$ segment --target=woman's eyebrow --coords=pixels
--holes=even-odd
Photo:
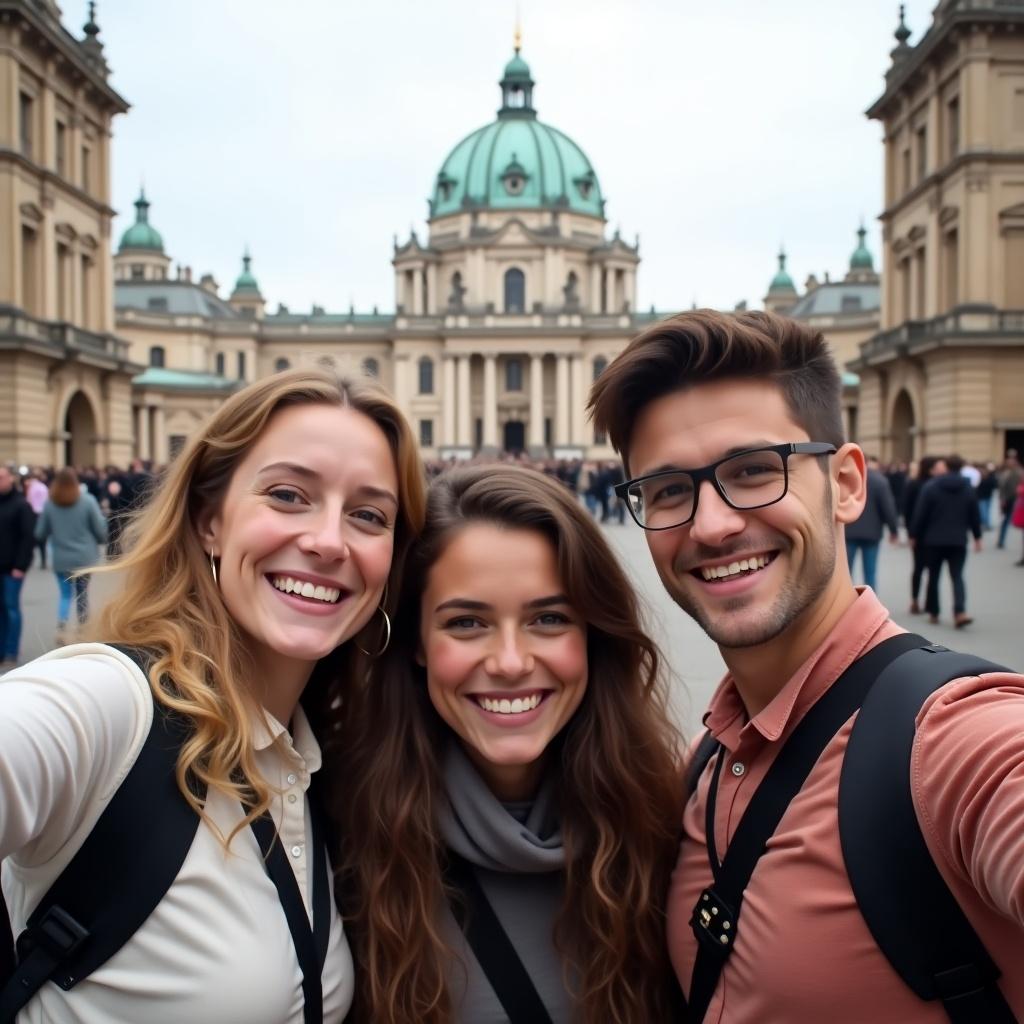
[[[481,611],[489,611],[493,610],[493,606],[481,601],[457,597],[449,600],[442,603],[435,608],[435,613],[445,610],[454,609]]]
[[[258,472],[261,474],[273,471],[279,471],[284,470],[306,478],[318,478],[319,474],[315,470],[297,463],[286,461],[279,461],[267,465],[261,468]]]

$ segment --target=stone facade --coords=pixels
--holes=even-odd
[[[861,376],[860,429],[863,442],[887,459],[910,461],[928,453],[957,452],[971,460],[1000,460],[1005,449],[1024,445],[1024,32],[1024,0],[942,0],[935,9],[932,25],[916,46],[907,46],[909,32],[901,22],[884,93],[867,112],[883,124],[885,140],[885,189],[882,317],[880,332],[862,344],[852,367]]]

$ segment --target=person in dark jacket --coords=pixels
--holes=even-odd
[[[969,480],[961,475],[963,460],[956,455],[947,460],[948,472],[932,480],[922,490],[914,512],[911,535],[927,546],[927,564],[929,575],[926,599],[926,609],[932,624],[939,622],[939,579],[943,562],[948,564],[954,590],[954,622],[959,629],[973,621],[966,611],[966,596],[963,573],[967,555],[967,531],[975,538],[975,550],[980,551],[982,534],[979,508],[975,491]]]
[[[0,465],[0,664],[17,664],[22,626],[20,595],[25,575],[32,561],[34,550],[33,532],[35,516],[29,503],[16,487],[13,472],[5,465]]]
[[[868,456],[867,489],[867,500],[859,518],[845,527],[845,536],[848,562],[852,577],[857,553],[860,552],[865,585],[877,592],[877,562],[883,527],[887,528],[893,545],[899,540],[896,504],[889,482],[881,472],[878,458]]]
[[[921,610],[918,597],[927,563],[925,545],[910,532],[917,501],[923,487],[935,476],[946,472],[945,461],[934,456],[924,456],[919,461],[916,476],[907,483],[902,504],[902,512],[912,550],[913,563],[911,581],[911,602],[909,610],[911,614],[920,614]]]

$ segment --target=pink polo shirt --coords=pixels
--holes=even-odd
[[[941,1004],[920,1001],[892,969],[875,944],[855,902],[843,862],[836,818],[840,770],[853,718],[828,745],[780,823],[756,867],[746,891],[733,952],[724,969],[704,1021],[713,1024],[949,1024]],[[924,836],[942,875],[1003,973],[1000,986],[1019,1020],[1024,1021],[1024,676],[1006,672],[953,680],[929,699],[919,715],[911,768],[912,793]],[[749,722],[731,676],[726,676],[713,696],[706,724],[728,753],[720,778],[715,825],[719,856],[723,856],[750,800],[782,746],[803,716],[852,661],[881,641],[902,631],[870,590],[863,590],[834,630],[761,713]],[[697,945],[688,921],[700,892],[712,882],[705,839],[705,811],[713,759],[684,811],[684,837],[669,894],[668,929],[671,958],[685,993],[689,991]]]

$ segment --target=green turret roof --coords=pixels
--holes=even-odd
[[[784,250],[781,247],[778,255],[779,269],[773,278],[769,287],[769,293],[782,292],[794,292],[796,291],[792,278],[785,269],[786,257]]]
[[[532,101],[533,82],[529,67],[517,51],[506,67],[501,83],[502,104],[496,120],[465,137],[447,156],[436,179],[430,206],[431,218],[470,209],[564,209],[596,217],[604,217],[604,202],[596,174],[585,152],[563,132],[538,120]]]
[[[245,293],[259,295],[259,288],[258,283],[250,269],[252,258],[247,249],[243,256],[243,269],[236,281],[232,295],[236,295]]]
[[[874,270],[872,254],[866,246],[865,240],[866,236],[866,230],[862,224],[857,233],[859,242],[858,246],[851,255],[849,267],[850,271],[859,270]]]
[[[132,250],[146,250],[160,253],[164,252],[163,240],[159,232],[149,224],[148,219],[149,201],[145,198],[144,190],[140,189],[139,197],[134,204],[136,209],[136,222],[124,232],[120,241],[119,251]]]

